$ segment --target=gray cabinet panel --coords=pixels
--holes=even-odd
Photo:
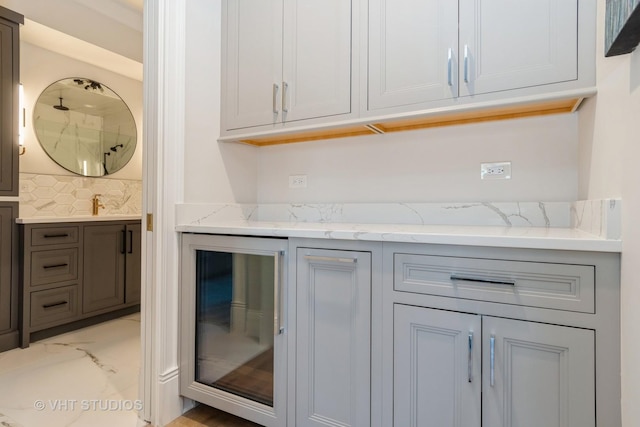
[[[515,320],[484,317],[483,325],[483,426],[500,427],[518,426],[523,427],[595,427],[596,421],[594,331]],[[495,339],[491,356],[491,338]]]
[[[296,426],[370,426],[370,351],[371,253],[299,248],[297,252],[297,339]]]
[[[84,227],[84,259],[83,282],[83,313],[87,313],[123,304],[125,300],[125,262],[124,255],[126,251],[126,237],[124,227],[120,224],[110,225],[93,225]]]
[[[16,279],[17,269],[15,265],[16,259],[14,255],[17,248],[16,243],[15,223],[14,223],[18,208],[17,203],[0,203],[0,336],[6,333],[11,333],[17,330],[17,315],[18,311],[17,288],[16,290],[17,283]],[[0,351],[7,349],[0,339]]]
[[[481,415],[481,344],[482,346],[481,316],[395,304],[394,309],[394,369],[393,404],[394,426],[418,427],[427,426],[480,427]]]

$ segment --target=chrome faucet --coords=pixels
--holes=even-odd
[[[93,216],[97,216],[99,211],[99,208],[104,208],[104,205],[100,203],[99,198],[100,195],[101,197],[101,194],[94,194],[92,201],[92,214]]]

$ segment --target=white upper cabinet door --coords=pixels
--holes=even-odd
[[[416,104],[456,97],[458,89],[458,2],[450,0],[369,0],[369,9],[368,111],[391,107]]]
[[[284,17],[284,33],[283,44],[284,48],[282,86],[282,109],[284,122],[351,113],[351,93],[352,5],[350,0],[285,0]]]
[[[270,124],[281,121],[280,111],[282,63],[282,0],[228,0],[226,12],[226,45],[223,49],[226,53],[226,57],[223,61],[224,70],[223,87],[225,103],[222,107],[225,118],[223,127],[228,130]]]
[[[525,1],[503,0],[460,0],[460,96],[466,96],[575,80],[578,76],[578,0],[535,0]]]
[[[595,427],[595,382],[594,331],[590,330],[487,317],[483,317],[483,426],[500,427]]]
[[[445,426],[450,427],[480,427],[481,415],[481,316],[395,304],[394,309],[394,372],[393,401],[394,427],[403,427]]]

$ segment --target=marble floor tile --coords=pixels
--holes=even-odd
[[[134,427],[138,425],[138,410],[143,405],[138,399],[138,383],[140,367],[140,314],[135,314],[33,343],[26,349],[15,349],[0,354],[0,425],[14,427],[98,427],[103,426]]]

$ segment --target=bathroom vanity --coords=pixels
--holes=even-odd
[[[135,217],[82,217],[57,219],[19,219],[20,258],[19,265],[22,301],[20,346],[26,348],[30,341],[116,317],[138,311],[140,307],[141,267],[141,220]]]

